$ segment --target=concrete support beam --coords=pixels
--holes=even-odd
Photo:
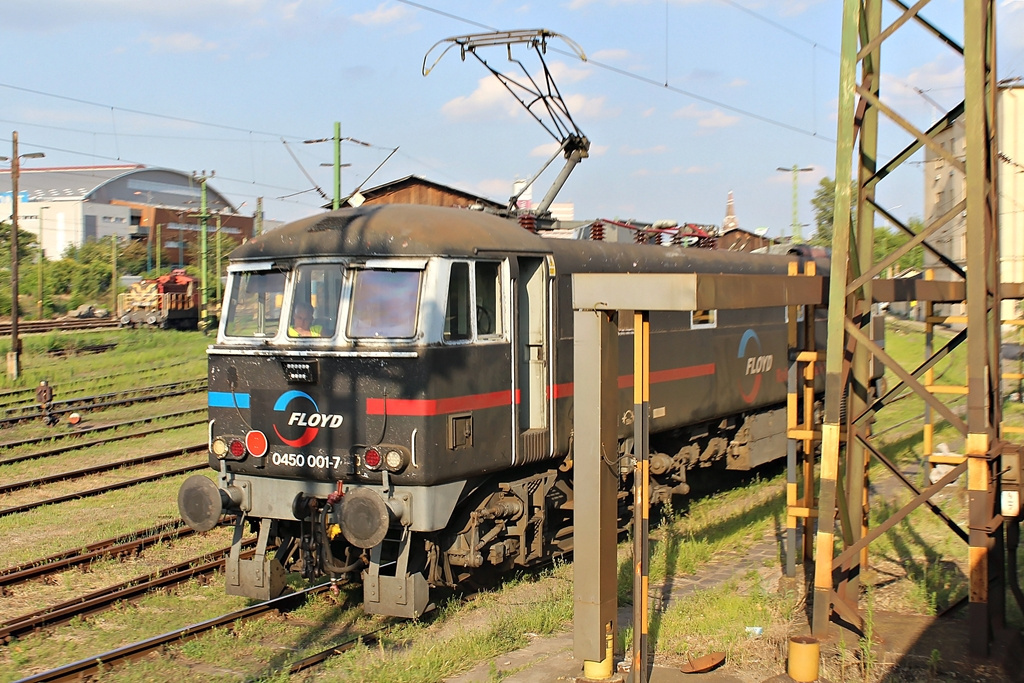
[[[574,313],[574,442],[573,448],[574,506],[574,656],[585,663],[603,663],[607,656],[607,634],[616,634],[617,586],[617,568],[616,564],[618,457],[617,439],[618,395],[618,345],[616,313],[577,309]]]

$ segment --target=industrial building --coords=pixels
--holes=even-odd
[[[18,179],[18,221],[20,230],[35,234],[48,259],[58,259],[70,248],[113,236],[123,240],[145,240],[148,245],[159,245],[161,261],[167,264],[183,263],[199,243],[203,185],[195,175],[164,168],[150,168],[133,164],[75,167],[37,168],[22,164]],[[211,235],[219,223],[221,233],[239,244],[253,235],[254,217],[237,214],[237,208],[208,181],[206,185],[207,224]],[[0,221],[10,221],[12,210],[11,168],[0,169]]]
[[[1021,204],[1024,190],[1024,87],[1003,85],[999,88],[997,98],[998,139],[999,253],[1001,282],[1024,283],[1024,208]],[[962,169],[929,147],[925,147],[924,176],[924,222],[929,225],[952,210],[966,197],[966,180]],[[937,230],[929,243],[958,266],[966,269],[966,212],[960,211]],[[966,153],[966,135],[962,116],[952,121],[934,140],[950,155],[962,164]],[[924,254],[924,267],[934,269],[936,279],[958,279],[935,255],[926,250]],[[1004,318],[1017,317],[1019,302],[1005,301],[1002,313]],[[951,306],[950,314],[962,314],[963,305]]]

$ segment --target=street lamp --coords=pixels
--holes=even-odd
[[[806,167],[800,168],[794,164],[791,168],[777,167],[777,171],[788,172],[792,172],[793,179],[792,202],[792,242],[797,243],[802,242],[801,229],[798,212],[798,174],[801,172],[810,172],[814,170],[812,167]]]
[[[0,156],[0,161],[11,161],[12,209],[11,236],[11,278],[12,288],[11,329],[12,339],[11,350],[8,354],[7,360],[8,372],[12,379],[17,379],[20,374],[20,356],[21,346],[18,334],[18,231],[18,183],[20,164],[20,159],[41,158],[46,154],[39,152],[18,155],[18,134],[15,130],[12,134],[12,154],[11,158]]]

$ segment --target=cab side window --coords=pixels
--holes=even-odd
[[[501,267],[499,262],[484,261],[472,263],[458,261],[451,263],[445,319],[444,341],[463,341],[478,338],[500,338],[503,332],[501,285]]]
[[[500,335],[502,331],[501,326],[500,264],[496,262],[477,262],[476,267],[476,305],[475,312],[478,337]]]
[[[452,264],[450,274],[447,307],[445,318],[444,339],[448,341],[466,340],[472,337],[471,327],[470,307],[471,303],[469,267],[467,262],[457,262]]]

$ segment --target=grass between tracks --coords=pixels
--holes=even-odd
[[[296,676],[296,680],[437,681],[528,643],[531,639],[567,629],[572,619],[572,564],[557,564],[550,569],[516,576],[494,591],[482,593],[468,603],[449,602],[423,620],[394,623],[364,615],[360,607],[361,591],[357,586],[336,596],[324,595],[311,598],[303,608],[289,614],[237,624],[234,629],[220,629],[138,663],[105,672],[104,681],[178,680],[182,681],[287,680],[288,663],[383,625],[378,646],[361,646],[331,659],[314,673]],[[0,681],[9,681],[26,674],[93,655],[238,608],[246,601],[224,595],[220,576],[208,585],[192,582],[169,593],[150,596],[132,604],[37,635],[30,635],[0,651]],[[697,571],[727,548],[739,552],[778,525],[780,486],[778,481],[760,481],[714,498],[692,503],[687,515],[671,520],[658,533],[662,539],[652,552],[655,582],[671,567],[672,572]],[[671,608],[663,615],[662,646],[685,653],[693,647],[679,641],[687,607]],[[785,618],[772,601],[762,601],[756,623]],[[744,629],[756,616],[743,616],[730,631],[741,657]],[[623,546],[622,571],[628,572],[628,545]],[[692,599],[707,602],[711,593],[702,593]],[[756,588],[755,594],[768,598],[768,591]],[[730,611],[719,610],[724,622]],[[742,577],[744,586],[754,577]]]
[[[271,681],[300,680],[439,681],[484,662],[488,669],[479,680],[500,680],[510,674],[500,656],[540,636],[568,629],[572,616],[572,565],[561,564],[540,573],[524,574],[466,604],[448,603],[422,621],[392,623],[362,614],[358,586],[337,596],[318,595],[297,611],[221,629],[126,667],[104,672],[107,681]],[[806,609],[801,586],[778,581],[780,559],[776,556],[759,567],[740,571],[712,588],[696,590],[653,610],[650,642],[661,663],[675,663],[719,649],[727,652],[727,673],[779,674],[784,668],[785,643]],[[673,578],[711,571],[742,558],[754,544],[778,531],[786,519],[781,477],[775,475],[665,513],[662,526],[652,534],[651,583],[655,588]],[[245,600],[224,595],[220,576],[207,585],[195,582],[91,618],[31,636],[0,649],[0,683],[89,656],[244,606]],[[964,595],[966,546],[927,510],[916,511],[871,546],[871,567],[864,579],[873,609],[930,615]],[[79,501],[80,507],[25,517],[23,527],[0,525],[0,537],[20,529],[57,549],[78,536],[115,535],[115,509],[133,516],[123,529],[140,528],[164,516],[175,516],[174,497],[179,480],[150,485],[142,493],[111,500]],[[904,467],[921,465],[920,420],[906,422],[924,411],[919,399],[907,397],[884,411],[876,424],[886,454]],[[289,662],[382,626],[380,645],[358,647],[307,673],[291,677],[285,673]],[[877,463],[871,464],[873,524],[911,496]],[[870,655],[854,648],[824,652],[823,675],[841,681],[854,669],[857,680],[879,680],[868,675]],[[923,334],[911,331],[889,333],[887,350],[907,363],[923,356]],[[965,491],[959,483],[939,494],[943,508],[963,525],[967,509]],[[628,541],[620,549],[620,603],[631,599],[631,551]],[[963,360],[955,354],[936,369],[942,383],[962,382]],[[961,448],[949,426],[939,422],[936,441],[946,441],[954,452]],[[70,573],[59,580],[66,585],[80,584],[88,574]],[[1020,406],[1007,406],[1008,420],[1021,420]],[[120,570],[112,563],[96,566],[94,574]],[[632,635],[627,629],[617,641],[620,649],[628,645]],[[746,626],[761,627],[761,636],[750,636]],[[926,680],[908,675],[890,680]],[[1022,621],[1011,607],[1011,623]],[[173,556],[176,545],[163,549]]]
[[[61,395],[61,386],[75,383],[76,387],[91,380],[110,379],[114,388],[104,388],[101,393],[172,381],[162,377],[173,377],[179,380],[206,377],[205,347],[214,340],[197,332],[184,332],[140,329],[136,330],[111,330],[84,332],[57,332],[22,336],[22,373],[16,381],[5,374],[0,375],[0,391],[35,387],[44,379],[54,387],[55,399],[67,398],[68,394]],[[88,347],[114,343],[114,348],[101,353],[87,352]],[[10,346],[9,340],[0,339],[0,354],[5,354]],[[93,394],[85,386],[74,395]],[[154,375],[154,382],[143,381],[147,374]],[[59,358],[51,353],[59,351],[67,354]],[[162,366],[168,366],[165,372],[158,372]]]

